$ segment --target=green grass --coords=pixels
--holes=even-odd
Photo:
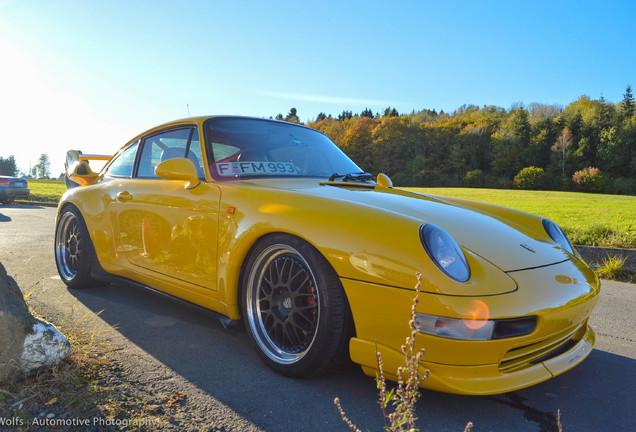
[[[30,191],[31,189],[29,201],[57,203],[62,194],[66,191],[65,181],[56,179],[30,179],[28,180]]]
[[[404,188],[415,192],[442,195],[481,201],[512,208],[545,217],[552,220],[560,225],[574,244],[594,246],[632,248],[636,248],[636,197],[630,196],[579,193],[571,192],[510,190],[461,188]]]

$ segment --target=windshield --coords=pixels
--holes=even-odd
[[[328,178],[334,173],[352,173],[362,171],[327,137],[318,131],[288,123],[246,118],[220,118],[210,118],[205,124],[207,152],[214,157],[210,169],[215,179],[228,179],[262,177],[309,177]]]

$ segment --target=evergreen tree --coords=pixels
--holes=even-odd
[[[300,124],[299,118],[298,117],[296,108],[292,107],[287,115],[284,119],[286,121],[292,123]]]
[[[7,158],[0,157],[0,175],[13,176],[17,175],[17,166],[15,161],[15,157],[12,155]]]
[[[398,112],[395,108],[387,107],[384,112],[384,117],[399,117],[399,113]]]
[[[366,108],[362,111],[360,115],[362,117],[374,118],[374,114],[373,113],[370,109]]]
[[[352,111],[348,111],[344,110],[338,117],[338,121],[343,121],[347,119],[351,119],[353,116]]]
[[[530,141],[531,129],[532,129],[529,120],[529,115],[528,111],[524,108],[520,108],[515,111],[511,118],[509,128],[514,137],[519,140],[519,142],[524,149],[528,147]]]
[[[613,105],[609,104],[602,96],[599,100],[600,105],[600,109],[598,113],[598,124],[600,128],[599,133],[600,135],[600,132],[610,128],[612,123]]]
[[[631,85],[628,85],[625,92],[623,100],[623,106],[622,111],[625,118],[630,118],[633,116],[636,109],[636,104],[633,98]]]

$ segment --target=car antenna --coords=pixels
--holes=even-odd
[[[186,104],[188,115],[188,117],[192,116],[190,114],[189,104]]]

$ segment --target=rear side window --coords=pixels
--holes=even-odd
[[[109,166],[107,172],[108,175],[120,177],[132,177],[132,173],[137,153],[138,141],[129,147],[114,160]]]

